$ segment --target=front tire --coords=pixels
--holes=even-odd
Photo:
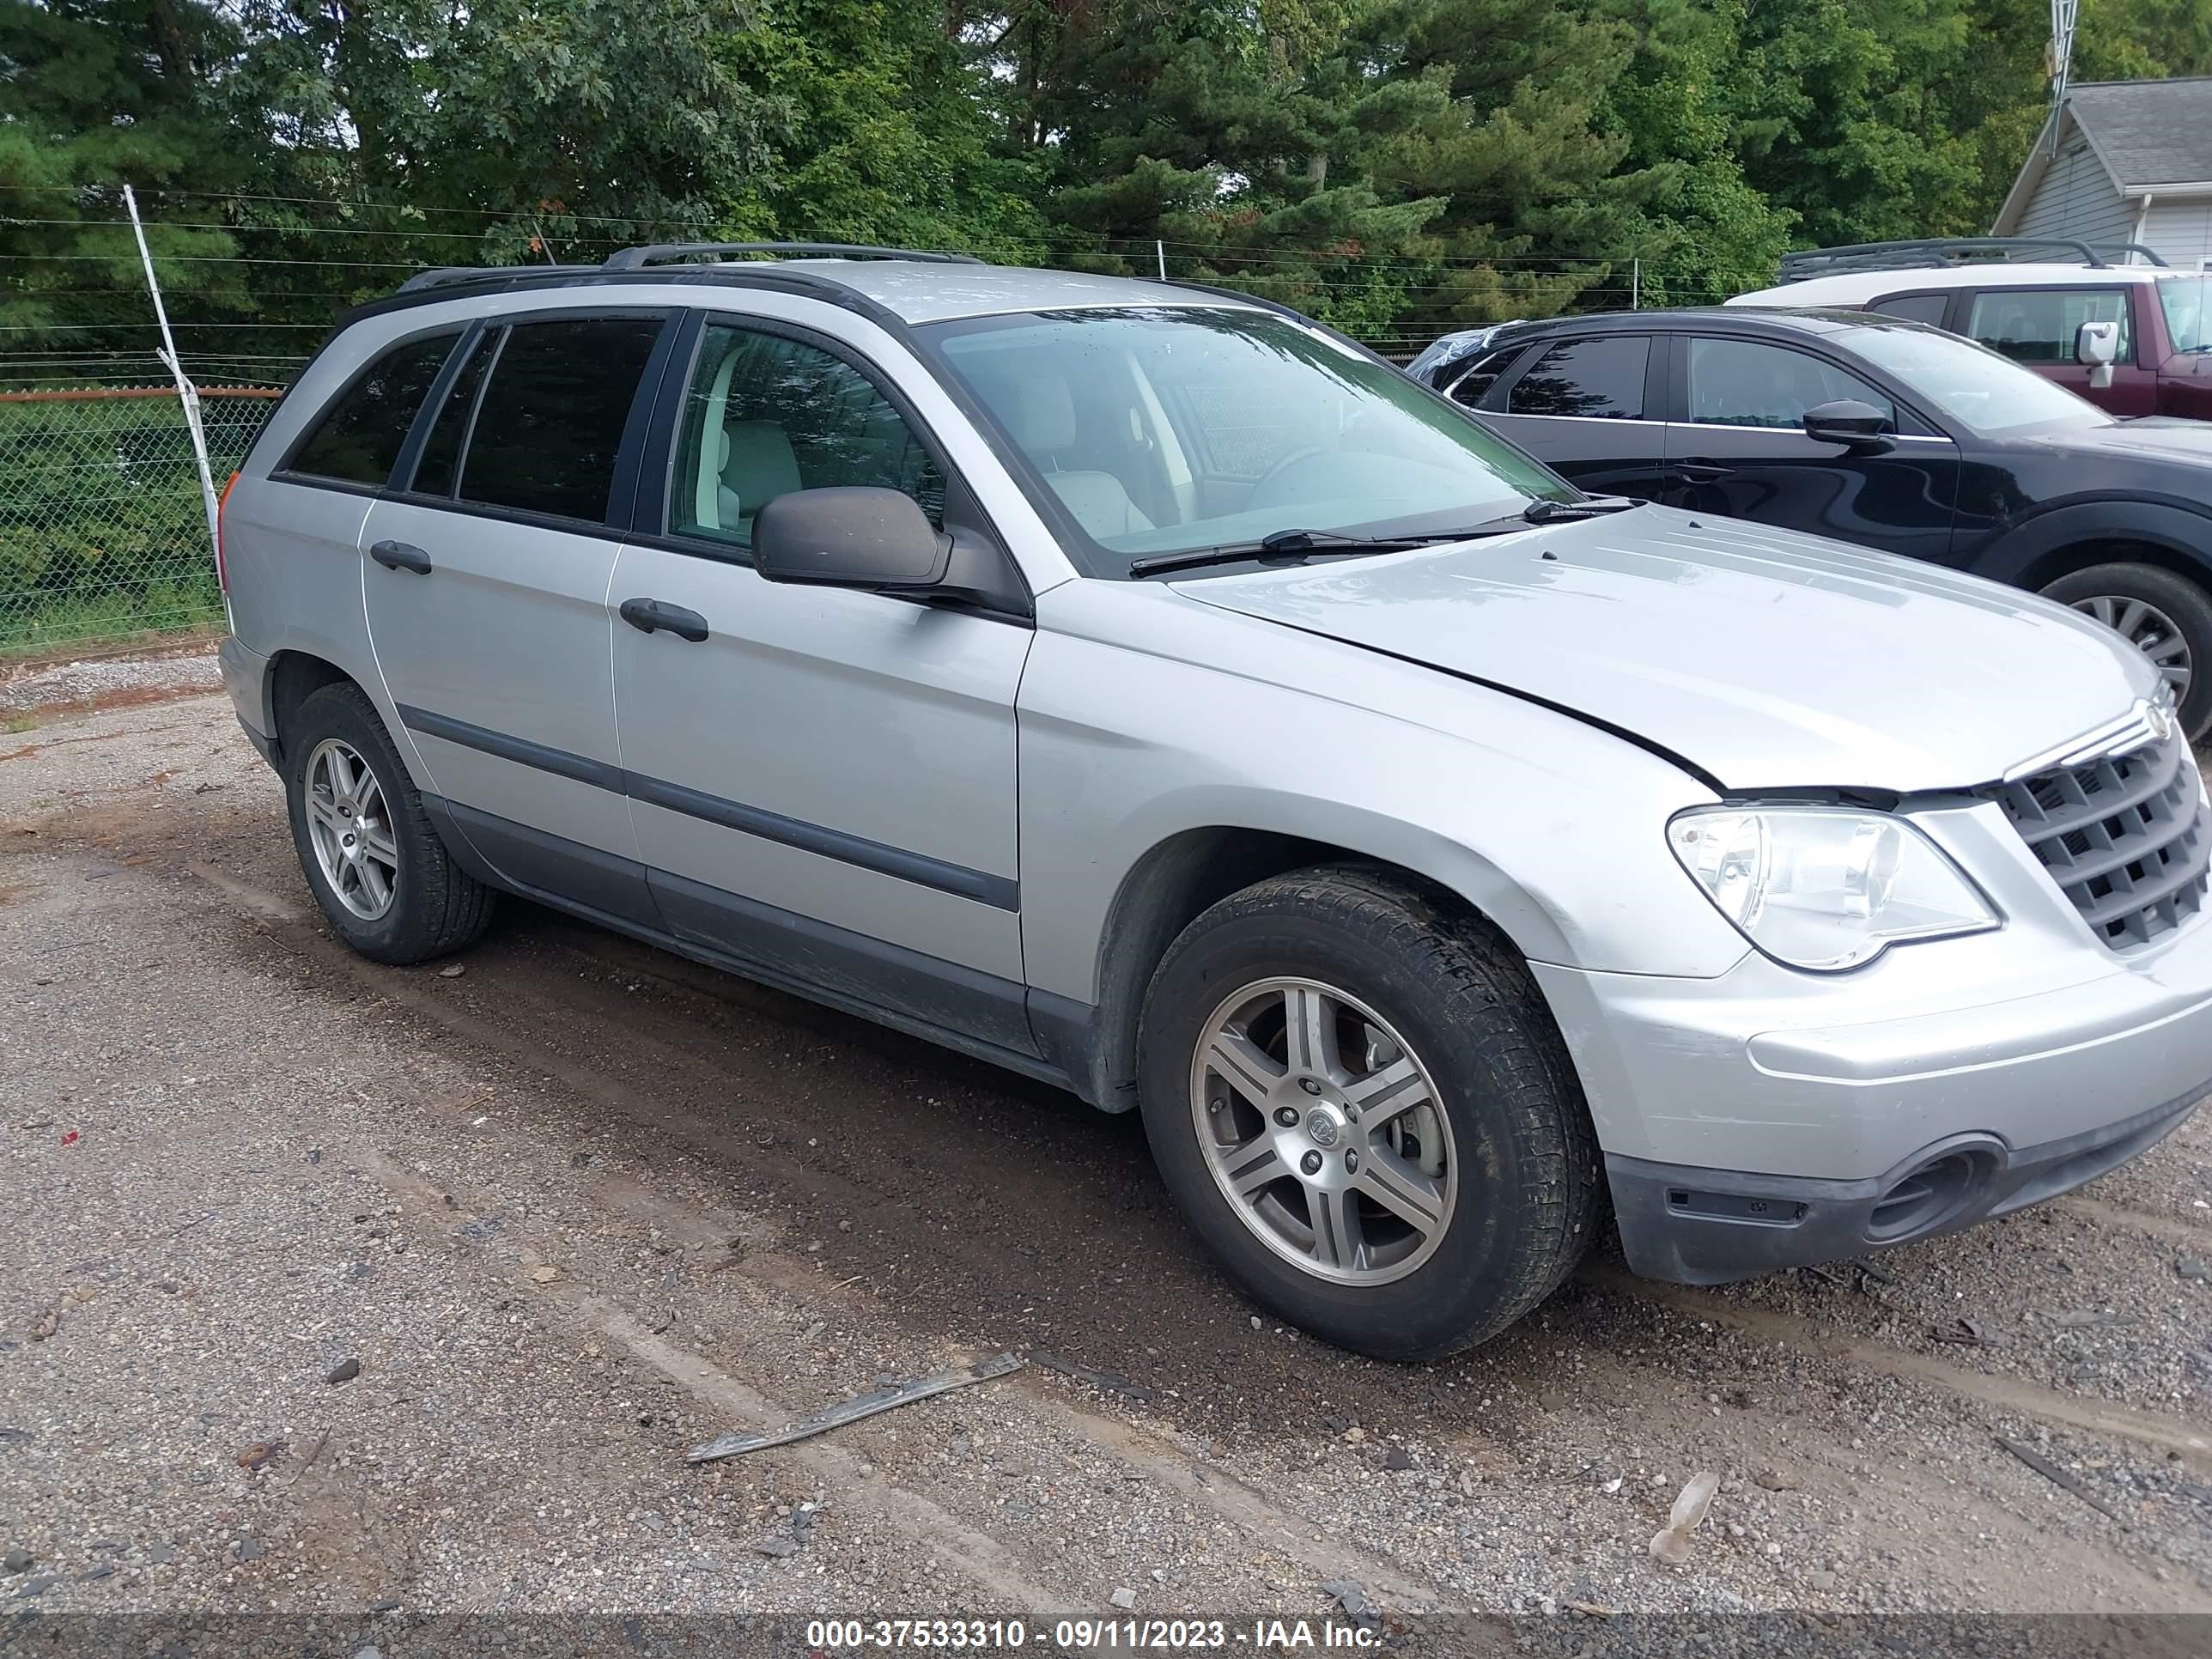
[[[1523,962],[1486,927],[1416,888],[1356,867],[1320,867],[1264,881],[1212,906],[1175,940],[1153,978],[1140,1027],[1140,1097],[1148,1139],[1170,1191],[1220,1263],[1257,1301],[1298,1326],[1346,1348],[1390,1360],[1430,1359],[1474,1346],[1504,1329],[1552,1292],[1580,1261],[1595,1228],[1601,1189],[1590,1120],[1563,1044]]]
[[[357,686],[343,682],[319,689],[305,700],[283,732],[286,786],[291,828],[303,873],[331,928],[354,950],[377,961],[401,964],[420,962],[463,947],[481,935],[490,917],[494,895],[453,862],[373,705]]]
[[[2136,562],[2112,562],[2070,573],[2045,587],[2044,594],[2113,628],[2148,656],[2176,694],[2183,731],[2194,741],[2212,728],[2212,595],[2195,581],[2156,566]]]

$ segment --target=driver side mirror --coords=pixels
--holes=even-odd
[[[769,581],[855,588],[873,591],[934,587],[944,580],[951,560],[951,539],[938,532],[913,498],[898,490],[878,487],[831,486],[780,494],[761,506],[752,529],[752,559],[760,575]]]
[[[2096,390],[2109,387],[2113,381],[2113,366],[2117,360],[2118,343],[2118,324],[2115,321],[2094,321],[2081,323],[2076,332],[2074,352],[2078,362],[2091,367],[2090,386]]]
[[[1802,420],[1806,435],[1818,441],[1840,444],[1854,450],[1883,447],[1891,422],[1887,414],[1858,400],[1844,399],[1828,402],[1807,410]]]

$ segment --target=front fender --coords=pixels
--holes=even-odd
[[[1229,827],[1292,836],[1415,872],[1466,898],[1531,959],[1612,971],[1711,978],[1741,961],[1747,948],[1673,860],[1662,830],[1674,811],[1715,799],[1706,787],[1664,759],[1569,714],[1360,647],[1161,600],[1162,592],[1105,584],[1070,585],[1132,595],[1097,602],[1143,610],[1145,646],[1041,628],[1021,690],[1019,770],[1024,966],[1033,988],[1086,1006],[1097,1000],[1100,944],[1125,883],[1156,848],[1193,830]]]
[[[2160,549],[2194,567],[2201,580],[2212,580],[2212,517],[2201,509],[2174,502],[2133,498],[2109,497],[2065,502],[2039,510],[2033,515],[1998,533],[1972,562],[1974,573],[2017,586],[2038,590],[2081,562],[2068,556],[2070,550],[2100,543],[2134,542]]]

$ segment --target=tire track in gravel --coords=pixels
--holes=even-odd
[[[843,1212],[854,1230],[836,1238],[839,1278],[851,1273],[899,1310],[973,1343],[1047,1346],[1146,1381],[1127,1346],[1131,1328],[1148,1333],[1146,1349],[1177,1355],[1180,1375],[1262,1382],[1259,1393],[1291,1398],[1268,1427],[1291,1431],[1346,1393],[1368,1405],[1362,1424],[1497,1433],[1497,1423],[1474,1418],[1474,1389],[1438,1389],[1435,1368],[1389,1367],[1314,1346],[1219,1337],[1220,1308],[1230,1296],[1155,1188],[1139,1139],[1069,1097],[890,1032],[862,1030],[872,1056],[864,1088],[841,1087],[830,1109],[854,1119],[827,1146],[805,1109],[823,1103],[793,1070],[820,1020],[849,1060],[855,1022],[708,969],[652,967],[677,1008],[643,1021],[636,994],[618,988],[663,953],[530,912],[477,946],[470,978],[451,982],[357,959],[276,894],[233,876],[214,884],[264,918],[289,947],[640,1126],[671,1136],[726,1170],[737,1192],[796,1219]],[[2212,1433],[2179,1419],[1972,1369],[1686,1289],[1645,1281],[1601,1259],[1583,1274],[1602,1294],[1665,1307],[1844,1366],[1929,1384],[1994,1408],[2202,1459],[2212,1455]],[[1540,1384],[1546,1366],[1526,1331],[1515,1331],[1451,1365]],[[1023,1317],[1040,1306],[1064,1315],[1074,1303],[1091,1329],[1050,1329]],[[766,1036],[738,1035],[714,1017],[737,1006],[768,1022]],[[1136,1274],[1100,1275],[1101,1243],[1135,1252]],[[964,1225],[976,1200],[1018,1216],[1017,1225]],[[911,1099],[911,1079],[882,1073],[919,1069],[935,1093],[924,1103]],[[989,1143],[990,1180],[958,1148],[981,1140]],[[475,1000],[498,998],[496,1016],[460,1006],[456,983]],[[1316,1378],[1316,1370],[1352,1373],[1343,1388]],[[1188,1388],[1181,1397],[1202,1409],[1218,1402]]]

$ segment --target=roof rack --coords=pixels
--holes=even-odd
[[[599,269],[612,270],[640,270],[653,264],[676,262],[697,256],[762,255],[856,258],[860,258],[933,263],[981,264],[985,262],[966,254],[864,245],[819,242],[774,242],[726,243],[706,242],[643,246],[623,249],[609,257]]]
[[[2095,244],[2071,238],[1992,237],[1934,238],[1853,245],[1790,252],[1781,259],[1778,279],[1782,284],[1850,272],[2005,262],[2056,250],[2066,256],[2051,263],[2079,263],[2093,268],[2108,268],[2115,254],[2123,264],[2138,256],[2149,265],[2164,267],[2166,262],[2151,249],[2132,241]]]
[[[453,283],[536,274],[559,275],[599,270],[598,265],[556,264],[536,264],[532,265],[430,268],[416,273],[405,279],[395,292],[403,294]]]

